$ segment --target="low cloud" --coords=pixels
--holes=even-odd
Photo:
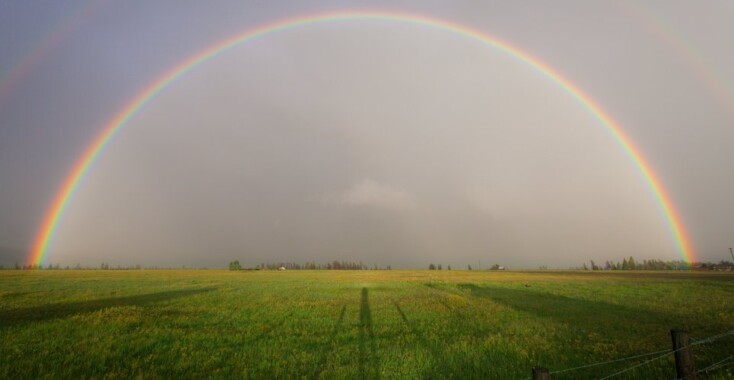
[[[368,179],[364,179],[355,183],[351,188],[344,192],[328,194],[322,198],[327,202],[343,204],[353,206],[370,207],[394,210],[414,209],[417,205],[417,198],[412,194],[398,187]]]

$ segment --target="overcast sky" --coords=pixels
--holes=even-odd
[[[365,20],[315,24],[270,34],[220,54],[173,83],[131,119],[98,158],[73,197],[49,247],[47,263],[98,265],[223,266],[235,258],[250,266],[261,262],[353,260],[383,266],[424,268],[431,262],[462,268],[497,263],[513,268],[578,266],[590,259],[681,259],[673,235],[650,187],[623,148],[592,114],[551,79],[505,52],[440,29],[393,21]],[[222,40],[261,25],[298,16],[341,10],[393,11],[442,19],[494,36],[545,63],[590,96],[621,126],[658,176],[689,233],[696,259],[707,261],[730,259],[728,250],[734,243],[734,55],[732,47],[734,2],[653,1],[644,3],[615,1],[453,1],[449,2],[251,1],[0,1],[0,265],[24,261],[53,199],[79,157],[108,122],[145,87],[185,59]]]

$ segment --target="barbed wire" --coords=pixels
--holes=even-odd
[[[639,358],[653,355],[658,354],[664,353],[668,354],[673,352],[672,348],[671,349],[664,350],[642,354],[632,356],[618,359],[601,362],[586,365],[550,372],[550,374],[557,374],[587,368],[608,364],[610,364]]]
[[[682,347],[676,350],[672,350],[662,355],[656,357],[635,365],[609,375],[599,379],[600,380],[605,380],[634,369],[650,363],[657,360],[664,358],[671,354],[686,348],[688,347]]]
[[[713,342],[719,339],[729,336],[734,335],[734,329],[729,331],[691,342],[689,345],[681,347],[675,350],[671,349],[663,350],[630,356],[617,359],[609,360],[550,372],[550,374],[559,374],[599,366],[617,363],[661,354],[660,355],[632,366],[611,374],[599,379],[600,380],[605,380],[656,361],[676,352],[686,349],[690,347]],[[733,364],[734,362],[727,362],[727,360],[734,359],[734,354],[702,369],[696,372],[697,373],[709,371]]]
[[[714,341],[727,336],[734,335],[734,330],[731,330],[724,333],[719,334],[706,338],[699,340],[697,340],[691,343],[692,346],[713,342]]]
[[[729,365],[734,364],[734,361],[728,363],[724,363],[728,360],[734,359],[734,354],[723,359],[704,368],[697,371],[695,372],[697,373],[706,372],[723,367]]]

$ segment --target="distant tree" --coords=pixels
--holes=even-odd
[[[586,270],[590,270],[589,269],[585,262],[584,261],[582,268],[582,269],[586,271]]]
[[[622,264],[621,269],[624,270],[629,270],[629,264],[626,258],[624,258]]]
[[[590,262],[592,270],[599,270],[600,268],[595,264],[594,260],[590,260]]]
[[[628,265],[630,270],[634,270],[638,269],[634,259],[632,256],[630,256],[628,261]]]
[[[438,270],[442,270],[442,264],[438,264],[437,268]]]
[[[467,268],[470,272],[472,269],[471,265],[468,265]]]
[[[436,267],[432,262],[429,266],[429,270],[436,270]]]
[[[242,269],[240,264],[238,260],[236,260],[229,263],[229,270],[232,271],[238,271]]]
[[[451,266],[449,264],[447,267],[447,270],[451,270]]]

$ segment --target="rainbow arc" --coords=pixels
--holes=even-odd
[[[536,58],[511,45],[477,30],[447,21],[418,15],[373,11],[326,13],[297,17],[266,24],[240,33],[216,43],[185,60],[156,79],[123,107],[92,142],[78,160],[57,193],[38,233],[29,260],[31,265],[41,265],[46,257],[50,243],[69,203],[80,183],[97,158],[120,130],[147,104],[170,85],[190,71],[234,47],[274,33],[324,23],[360,20],[390,21],[434,28],[465,37],[502,51],[540,72],[573,97],[595,117],[612,135],[636,165],[654,195],[663,214],[683,260],[694,262],[693,252],[682,222],[668,195],[650,166],[619,125],[592,99],[558,72]]]

